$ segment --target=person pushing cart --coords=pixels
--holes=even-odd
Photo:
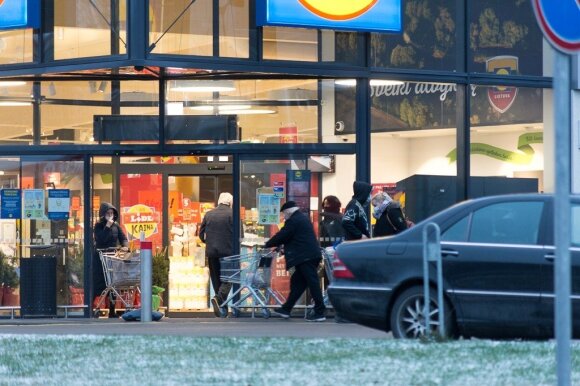
[[[292,309],[304,292],[308,287],[315,304],[313,310],[306,316],[306,320],[314,322],[321,322],[326,320],[326,308],[324,303],[317,270],[321,260],[321,250],[312,224],[307,216],[301,212],[294,201],[288,201],[280,208],[285,220],[284,227],[269,240],[265,243],[265,248],[276,248],[283,245],[287,271],[294,266],[295,270],[291,277],[290,286],[290,293],[285,303],[272,311],[283,318],[290,318]]]

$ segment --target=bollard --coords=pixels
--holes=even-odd
[[[143,323],[152,321],[152,242],[142,241],[140,243],[140,256],[141,278],[141,322]]]
[[[428,339],[431,333],[430,328],[430,296],[429,273],[429,262],[436,262],[437,286],[437,298],[439,310],[438,315],[439,326],[438,331],[441,338],[445,337],[444,314],[443,283],[442,272],[441,246],[440,241],[440,227],[435,223],[428,223],[423,229],[423,268],[424,298],[425,302],[423,311],[425,322],[425,334]],[[434,240],[429,240],[429,228],[433,228]]]

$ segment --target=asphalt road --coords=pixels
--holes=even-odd
[[[318,323],[308,322],[298,317],[287,320],[276,318],[265,319],[244,317],[245,318],[229,318],[225,319],[207,318],[184,319],[180,318],[166,318],[161,321],[148,323],[132,322],[126,322],[120,319],[68,319],[36,320],[32,319],[22,320],[0,320],[0,334],[37,334],[78,335],[88,334],[105,335],[157,335],[203,337],[285,337],[308,338],[335,338],[388,339],[392,336],[382,331],[375,330],[354,324],[335,323],[333,319]]]

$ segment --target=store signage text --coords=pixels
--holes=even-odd
[[[128,234],[134,238],[140,238],[141,232],[144,232],[145,238],[149,238],[158,231],[158,226],[160,222],[160,217],[159,213],[155,211],[155,208],[140,204],[138,204],[128,208],[124,208],[123,219],[123,224]]]
[[[338,30],[388,32],[401,32],[402,24],[402,13],[401,0],[336,0],[332,1],[324,0],[257,0],[257,25],[262,26],[267,25],[280,26],[333,29]]]
[[[457,84],[420,83],[402,83],[404,84],[379,86],[371,86],[371,97],[390,96],[405,96],[413,94],[415,95],[440,93],[439,100],[445,101],[449,93],[457,91]],[[471,85],[471,94],[473,97],[477,95],[476,93],[477,85]]]
[[[0,3],[0,30],[31,28],[40,28],[40,0],[2,0]]]

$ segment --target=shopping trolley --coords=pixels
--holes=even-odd
[[[138,254],[136,255],[122,251],[116,248],[111,248],[107,249],[101,249],[97,250],[100,258],[104,275],[106,287],[102,292],[97,303],[94,308],[96,313],[98,313],[108,295],[110,301],[114,301],[113,296],[114,294],[117,301],[120,301],[126,310],[134,309],[135,299],[140,293],[139,285],[141,277],[140,264],[140,258]]]
[[[278,306],[282,305],[285,299],[281,294],[271,288],[271,270],[272,260],[278,257],[277,251],[261,250],[260,251],[246,254],[236,255],[225,257],[220,259],[220,278],[222,282],[230,283],[240,285],[219,307],[224,307],[228,306],[232,308],[237,315],[242,308],[252,308],[252,317],[254,317],[256,308],[261,308],[263,317],[267,318],[271,315],[269,309],[272,301]],[[245,304],[246,300],[251,300],[251,305]]]
[[[333,270],[333,263],[335,250],[334,247],[327,247],[325,248],[321,248],[322,257],[322,261],[328,282],[329,286],[334,281]],[[328,296],[327,289],[323,289],[323,298],[325,306],[332,307]]]

